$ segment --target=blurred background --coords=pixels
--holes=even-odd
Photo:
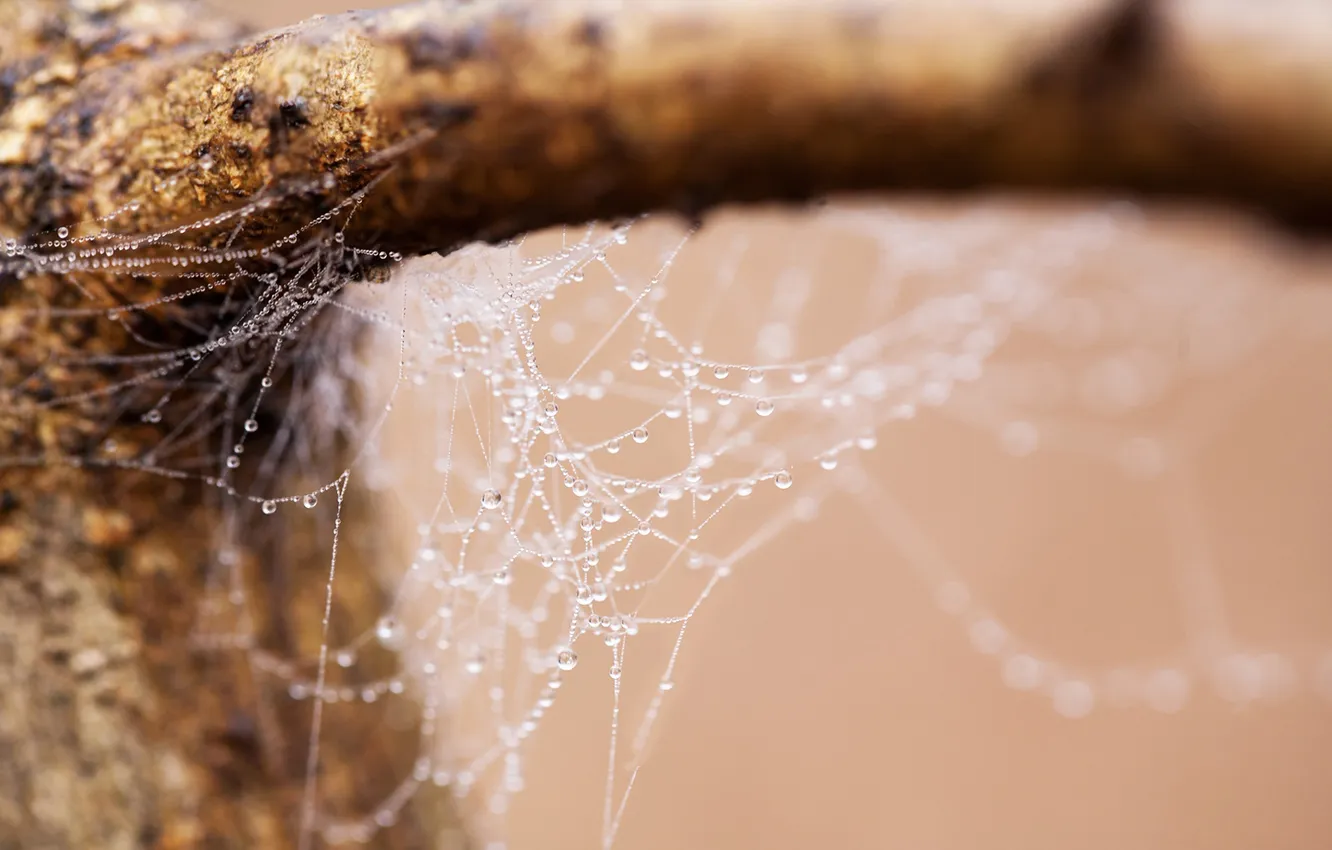
[[[741,563],[694,620],[615,844],[623,848],[910,848],[914,850],[1152,850],[1324,850],[1332,846],[1332,638],[1332,370],[1332,254],[1214,211],[981,199],[970,205],[907,201],[870,208],[871,231],[895,233],[893,257],[850,245],[838,214],[731,213],[708,223],[672,284],[672,301],[717,287],[720,267],[738,242],[809,273],[810,296],[797,346],[824,351],[863,318],[881,286],[963,291],[1003,269],[1058,282],[1058,307],[1005,346],[982,380],[938,410],[880,430],[859,494],[829,497],[807,521]],[[610,704],[609,678],[577,676],[528,747],[526,787],[504,816],[475,814],[477,835],[504,834],[512,848],[587,848],[601,844]],[[274,26],[344,9],[314,0],[239,0],[234,10],[258,25]],[[663,665],[658,657],[639,680],[625,672],[625,704],[641,713]],[[755,264],[739,270],[731,289],[769,294],[778,271]],[[421,498],[407,475],[383,501],[388,523]],[[1077,241],[1060,227],[1091,214],[1112,222],[1089,246]],[[735,304],[726,333],[751,343],[760,331]],[[669,239],[633,237],[623,250],[651,261]],[[905,276],[889,262],[915,247]],[[643,656],[670,649],[644,637]],[[967,215],[984,210],[983,240]],[[1184,658],[1217,660],[1205,670],[1190,668]]]

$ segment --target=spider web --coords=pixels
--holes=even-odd
[[[199,643],[245,656],[315,714],[302,836],[371,843],[425,784],[446,786],[467,811],[472,831],[503,845],[509,812],[530,780],[529,750],[564,704],[605,715],[605,737],[581,750],[605,766],[599,794],[576,806],[612,847],[691,648],[691,628],[725,587],[732,606],[765,604],[746,596],[744,579],[792,535],[855,534],[859,564],[810,564],[821,581],[853,593],[858,569],[907,568],[1012,689],[1042,695],[1059,715],[1077,719],[1107,704],[1179,713],[1205,689],[1237,706],[1283,698],[1308,685],[1332,695],[1325,596],[1280,600],[1279,630],[1254,637],[1236,626],[1224,574],[1263,554],[1234,540],[1208,513],[1247,517],[1259,487],[1226,482],[1219,445],[1239,446],[1272,488],[1295,478],[1237,424],[1269,411],[1314,452],[1332,417],[1326,370],[1298,370],[1327,356],[1329,297],[1299,262],[1155,226],[1127,204],[1035,211],[1013,204],[853,206],[715,219],[697,233],[667,219],[591,225],[411,261],[346,243],[341,230],[363,194],[257,250],[192,250],[191,229],[226,230],[270,200],[165,234],[117,233],[111,220],[5,244],[6,270],[17,275],[114,269],[179,277],[185,288],[160,300],[114,305],[9,307],[7,313],[108,320],[206,299],[215,324],[205,343],[128,358],[97,354],[63,368],[115,366],[127,375],[109,388],[120,415],[180,423],[146,453],[129,456],[110,438],[91,462],[205,482],[226,505],[212,581],[226,601],[200,614]],[[263,518],[294,510],[328,509],[325,621],[334,590],[343,504],[356,491],[366,492],[390,538],[378,571],[393,600],[371,630],[305,658],[279,658],[257,647],[232,546],[264,536]],[[400,699],[421,705],[421,750],[412,771],[376,811],[352,818],[322,810],[317,776],[323,706]],[[1015,555],[1040,577],[1042,605],[1065,609],[1077,632],[1099,592],[1094,576],[1138,563],[1141,578],[1115,610],[1139,610],[1150,626],[1083,628],[1066,654],[1060,624],[1028,629],[1007,572]],[[1293,560],[1325,557],[1321,523],[1248,529],[1255,540],[1281,540]],[[1084,521],[1116,501],[1140,506],[1137,521],[1115,529]],[[388,650],[398,661],[391,676],[357,676],[364,655]],[[1270,398],[1276,376],[1302,373],[1300,399]],[[284,378],[291,385],[276,416],[264,398]],[[1314,493],[1332,490],[1326,469],[1312,469]],[[253,272],[254,258],[281,258],[274,271]],[[920,450],[940,434],[953,436],[950,447]],[[1096,543],[1069,542],[1080,522]],[[792,613],[791,640],[809,626]],[[988,536],[965,525],[989,517]]]

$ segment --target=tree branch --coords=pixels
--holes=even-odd
[[[175,51],[78,81],[21,148],[9,141],[0,191],[18,229],[106,214],[130,201],[142,204],[134,225],[142,230],[162,228],[249,199],[266,186],[336,174],[338,195],[364,183],[398,145],[397,168],[358,215],[361,228],[389,250],[444,250],[474,238],[497,239],[546,225],[667,209],[694,215],[725,201],[799,200],[834,192],[949,191],[1001,188],[1180,195],[1250,206],[1316,227],[1332,222],[1332,9],[1317,0],[1289,0],[1257,9],[1202,0],[1107,0],[1071,3],[934,0],[714,3],[494,0],[479,3],[423,2],[381,12],[339,16],[203,52]],[[15,105],[35,85],[25,80],[0,119],[0,139],[16,132]],[[58,192],[33,192],[45,169],[66,182]],[[191,168],[206,156],[213,168]]]

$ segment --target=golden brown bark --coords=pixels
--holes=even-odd
[[[211,19],[202,3],[137,2],[0,4],[0,20],[20,25],[0,33],[0,187],[0,239],[18,237],[26,246],[0,258],[0,848],[292,848],[301,826],[311,702],[289,700],[280,664],[317,656],[322,640],[323,594],[329,567],[329,495],[320,511],[265,517],[265,537],[248,536],[245,547],[228,544],[224,522],[252,523],[259,507],[216,489],[195,475],[172,477],[125,467],[121,461],[143,464],[207,393],[180,386],[181,403],[165,407],[160,422],[141,422],[134,389],[96,394],[142,367],[81,363],[87,355],[140,352],[151,343],[169,349],[199,342],[199,329],[219,321],[218,302],[207,297],[123,316],[59,316],[53,310],[142,303],[181,285],[170,277],[83,268],[46,270],[34,259],[61,256],[55,227],[90,211],[99,172],[159,174],[168,161],[194,152],[155,148],[149,131],[118,149],[102,146],[92,128],[124,119],[125,104],[106,92],[142,93],[156,63],[197,55],[198,38],[237,38],[235,26]],[[416,730],[385,718],[410,707],[387,698],[376,705],[326,706],[317,778],[320,810],[332,817],[365,818],[409,772],[418,749]],[[385,603],[371,568],[376,531],[352,501],[346,513],[328,640],[347,641],[371,625]],[[432,847],[457,824],[445,796],[429,787],[396,825],[375,834],[374,847]],[[357,666],[360,679],[392,675],[391,659],[367,657]],[[232,632],[253,637],[248,645],[215,647],[200,638]],[[231,575],[243,586],[240,606],[209,581]],[[187,445],[170,459],[183,469],[210,449]],[[191,221],[209,208],[181,197],[173,212]],[[125,182],[125,192],[150,191],[147,183]]]
[[[0,233],[34,244],[118,211],[117,228],[147,234],[203,219],[263,198],[234,243],[248,249],[379,180],[353,219],[350,242],[402,254],[449,249],[473,238],[497,239],[546,225],[669,210],[697,216],[718,203],[805,199],[835,192],[952,191],[992,188],[1125,191],[1223,200],[1318,228],[1332,221],[1332,13],[1318,0],[1287,0],[1254,14],[1197,0],[1049,3],[832,0],[822,3],[712,3],[495,0],[419,3],[380,13],[348,14],[253,38],[196,4],[172,0],[0,1]],[[303,787],[307,704],[264,716],[266,681],[242,654],[204,653],[189,644],[223,500],[196,479],[168,480],[93,463],[110,432],[126,455],[137,457],[186,415],[178,404],[161,423],[138,422],[107,395],[55,406],[45,402],[95,390],[131,374],[127,369],[52,366],[67,354],[136,353],[147,328],[158,345],[193,346],[216,304],[206,298],[138,313],[122,321],[69,321],[26,308],[146,302],[183,286],[170,276],[139,277],[123,269],[48,270],[44,247],[0,263],[0,847],[287,847]],[[238,552],[261,647],[281,656],[319,647],[321,604],[295,604],[287,594],[322,589],[328,554],[311,528],[275,531],[269,546]],[[329,718],[320,777],[327,806],[356,813],[374,805],[405,771],[412,735],[388,732],[375,709]],[[355,634],[382,606],[363,553],[341,553],[334,633]],[[376,839],[382,847],[418,847],[451,814],[435,799]],[[213,226],[188,235],[201,246],[217,246],[230,232]],[[260,569],[280,561],[287,575]]]
[[[1332,10],[1313,0],[1289,0],[1258,10],[1197,0],[1106,0],[1065,3],[934,2],[698,3],[490,0],[476,3],[422,2],[391,10],[333,17],[229,46],[225,26],[202,27],[197,51],[140,50],[131,66],[87,76],[55,98],[39,81],[64,72],[47,68],[13,83],[0,131],[5,197],[12,225],[70,223],[138,199],[137,227],[147,230],[231,205],[276,182],[338,175],[338,193],[365,179],[368,159],[413,138],[419,141],[364,213],[365,227],[404,251],[443,249],[478,236],[496,238],[557,222],[611,217],[664,208],[696,213],[722,201],[801,199],[837,191],[956,190],[996,187],[1147,192],[1218,198],[1313,223],[1325,223],[1332,206]],[[39,171],[58,184],[34,193]],[[208,171],[188,168],[205,155],[217,164]],[[104,52],[123,59],[129,47]]]

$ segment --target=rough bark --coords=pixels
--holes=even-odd
[[[542,225],[668,208],[696,214],[721,201],[806,198],[836,191],[967,190],[982,187],[1119,190],[1211,197],[1254,206],[1311,224],[1327,223],[1332,205],[1332,10],[1315,0],[1288,0],[1259,8],[1194,0],[1084,0],[1072,3],[950,2],[700,3],[495,0],[471,3],[434,2],[324,19],[232,45],[224,26],[201,28],[193,50],[138,50],[139,60],[88,76],[75,64],[26,75],[7,69],[9,106],[0,122],[1,191],[16,229],[75,222],[140,199],[135,225],[145,231],[235,203],[276,182],[338,176],[338,194],[366,178],[376,153],[419,139],[364,213],[364,227],[404,253],[522,232]],[[130,51],[123,37],[92,63],[105,66]],[[54,94],[51,79],[83,78]],[[189,167],[205,155],[217,164],[207,172]]]
[[[274,201],[248,218],[236,244],[249,248],[378,180],[354,220],[349,242],[409,254],[513,235],[541,226],[667,209],[697,216],[718,203],[805,199],[835,192],[950,191],[996,188],[1123,191],[1223,200],[1316,228],[1332,225],[1332,13],[1324,2],[1290,0],[1253,11],[1195,0],[1050,3],[831,0],[823,3],[531,2],[420,3],[382,13],[350,14],[252,38],[197,4],[172,0],[0,1],[0,232],[32,244],[119,210],[118,227],[143,234],[194,222],[266,196]],[[28,254],[0,265],[0,848],[283,847],[290,845],[304,774],[305,705],[266,716],[265,681],[244,653],[201,652],[190,645],[222,499],[195,479],[168,480],[93,463],[111,430],[124,454],[138,457],[186,414],[175,408],[154,425],[126,416],[111,395],[52,407],[47,400],[99,389],[129,373],[53,366],[70,353],[135,353],[148,329],[157,345],[193,346],[215,303],[206,298],[113,321],[73,321],[17,308],[87,306],[87,295],[128,304],[150,301],[183,285],[169,276],[141,277],[120,269],[47,270]],[[280,655],[318,646],[320,604],[294,603],[290,595],[322,587],[327,561],[312,529],[288,528],[238,555],[264,649]],[[327,806],[364,812],[402,776],[415,743],[365,706],[329,722],[320,776]],[[364,556],[353,547],[340,554],[336,629],[351,635],[382,607]],[[376,838],[379,847],[420,847],[453,817],[437,798]],[[215,246],[225,234],[205,227],[190,238]]]
[[[115,459],[143,460],[199,400],[187,392],[156,424],[139,421],[134,389],[56,404],[47,402],[99,390],[136,373],[136,366],[79,366],[70,357],[189,346],[220,318],[218,300],[207,296],[109,321],[107,315],[73,318],[39,310],[140,303],[172,291],[180,282],[126,271],[48,271],[33,265],[32,254],[64,254],[50,247],[57,223],[89,212],[100,173],[110,170],[125,193],[150,192],[148,178],[194,152],[156,146],[151,128],[119,150],[101,146],[93,127],[150,118],[126,105],[161,81],[152,68],[199,54],[196,38],[237,39],[238,31],[199,3],[0,3],[0,19],[11,25],[0,37],[0,236],[49,243],[0,260],[0,849],[55,850],[206,847],[263,850],[292,847],[299,832],[311,703],[288,700],[275,663],[317,655],[329,560],[329,509],[265,518],[265,535],[231,551],[236,566],[221,569],[224,516],[250,523],[257,510],[192,476],[170,477],[120,467]],[[400,716],[411,706],[387,698],[377,705],[327,706],[318,772],[320,809],[334,816],[365,817],[410,773],[418,735]],[[353,500],[345,512],[330,640],[348,640],[370,626],[385,604],[372,569],[376,532]],[[458,824],[443,790],[426,788],[399,823],[374,835],[372,846],[398,848],[446,847]],[[251,619],[251,645],[227,648],[199,644],[200,624],[214,607],[232,621]],[[208,580],[233,571],[245,589],[240,609]],[[172,196],[172,214],[191,220],[207,212],[211,201]],[[391,674],[391,658],[364,658],[358,677]],[[144,182],[121,181],[125,173],[142,174]]]

